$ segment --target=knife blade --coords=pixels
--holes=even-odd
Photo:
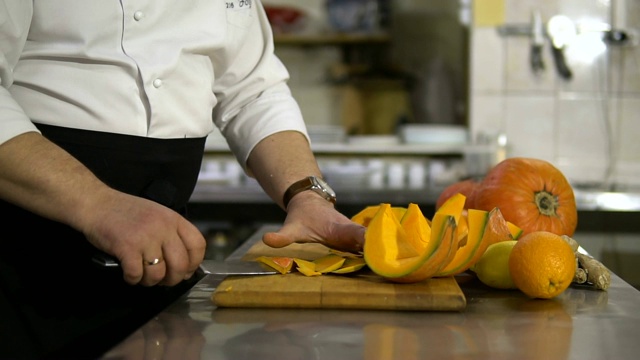
[[[229,261],[223,261],[206,259],[200,264],[200,268],[204,273],[206,275],[223,275],[227,276],[232,275],[266,275],[279,273],[276,270],[256,261],[241,261],[237,260]],[[108,268],[118,268],[120,265],[117,259],[105,253],[100,252],[93,255],[93,260],[97,265]]]
[[[214,275],[261,275],[278,274],[276,270],[256,261],[227,261],[205,260],[201,263],[200,267],[205,274]]]

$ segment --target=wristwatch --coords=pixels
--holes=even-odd
[[[333,189],[328,185],[326,181],[319,177],[313,176],[309,176],[292,184],[286,191],[283,198],[283,202],[285,209],[286,209],[290,200],[297,194],[304,191],[310,190],[315,192],[322,196],[325,199],[335,204],[336,202],[336,195]]]

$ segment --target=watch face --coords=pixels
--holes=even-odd
[[[336,195],[335,190],[334,192],[330,185],[328,183],[321,178],[316,178],[317,181],[318,179],[318,183],[327,194],[331,195],[331,197],[335,197]]]
[[[335,192],[328,184],[328,183],[321,178],[317,177],[313,177],[314,180],[321,191],[326,194],[326,199],[335,202],[336,196]]]

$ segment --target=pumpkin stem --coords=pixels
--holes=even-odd
[[[551,216],[557,216],[556,211],[559,205],[558,202],[557,197],[547,191],[543,190],[535,193],[534,200],[537,206],[539,211],[542,215]]]

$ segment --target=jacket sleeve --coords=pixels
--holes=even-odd
[[[244,14],[227,12],[237,18],[227,24],[228,46],[214,62],[217,66],[214,90],[218,103],[214,109],[213,118],[216,125],[221,131],[239,162],[246,169],[246,160],[256,144],[269,135],[283,131],[299,131],[309,139],[299,106],[293,97],[287,84],[289,77],[288,71],[274,53],[273,37],[270,25],[260,2],[254,1],[250,12]]]
[[[33,131],[38,131],[20,106],[12,97],[8,90],[13,82],[13,70],[19,58],[26,41],[32,14],[32,2],[19,0],[0,1],[0,130],[0,144],[22,133]]]

